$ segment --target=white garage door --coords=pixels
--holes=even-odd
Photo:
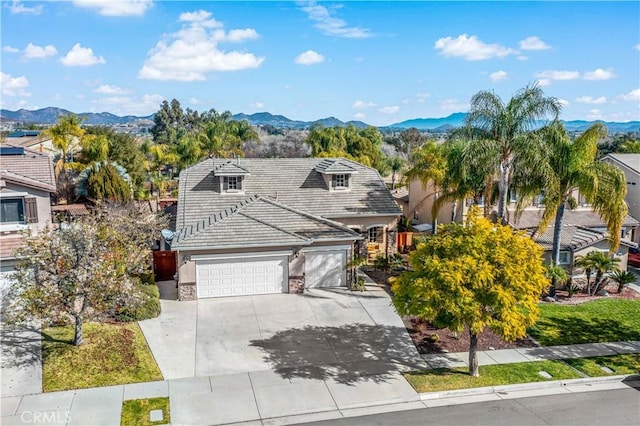
[[[346,250],[335,250],[333,251],[308,251],[305,255],[305,287],[309,288],[326,287],[346,286],[346,273],[345,269],[346,255]]]
[[[286,290],[285,279],[287,275],[287,256],[279,257],[261,257],[233,259],[200,260],[196,262],[197,285],[198,298],[221,297],[229,296],[280,293]]]

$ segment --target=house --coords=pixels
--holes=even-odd
[[[640,154],[626,154],[612,153],[603,157],[601,161],[612,164],[620,168],[623,172],[626,178],[627,190],[627,194],[625,199],[627,203],[630,215],[635,219],[640,221]],[[631,238],[635,243],[640,243],[640,232],[636,232]]]
[[[18,130],[7,135],[3,142],[9,145],[18,146],[35,151],[48,154],[53,157],[59,152],[53,145],[51,137],[44,136],[41,130]]]
[[[401,212],[377,171],[343,158],[290,158],[286,159],[208,159],[180,172],[175,234],[170,248],[177,253],[179,299],[274,293],[296,291],[302,286],[306,288],[347,285],[346,264],[352,256],[388,255],[396,251],[397,222]]]
[[[584,274],[583,270],[575,266],[576,259],[585,255],[592,251],[600,251],[608,254],[610,247],[610,243],[606,232],[578,225],[563,225],[560,237],[560,258],[559,265],[565,267],[572,278],[580,277]],[[545,264],[550,264],[552,257],[553,239],[554,227],[550,226],[543,234],[538,236],[534,240],[545,249],[544,256]],[[620,259],[619,268],[626,271],[627,265],[628,253],[630,248],[636,248],[637,244],[625,239],[622,239],[619,247],[614,256]],[[530,228],[529,233],[534,232]]]
[[[56,190],[53,164],[51,159],[48,155],[10,144],[1,144],[0,149],[0,260],[2,274],[12,271],[16,261],[13,251],[22,245],[22,233],[26,231],[37,234],[51,223],[51,196]]]

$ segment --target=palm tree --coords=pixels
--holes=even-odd
[[[599,251],[591,251],[581,259],[581,264],[586,265],[590,265],[589,267],[596,272],[593,288],[588,285],[588,289],[587,291],[589,295],[595,295],[603,288],[606,283],[605,274],[617,269],[617,265],[620,261],[620,259],[611,257]]]
[[[404,160],[402,158],[398,157],[391,157],[388,161],[392,176],[391,189],[395,189],[396,177],[398,173],[400,173],[403,168],[405,164]]]
[[[70,186],[69,177],[67,171],[68,168],[67,163],[69,156],[79,144],[84,132],[81,126],[84,119],[73,114],[58,117],[57,124],[44,131],[44,135],[51,138],[53,147],[60,151],[60,156],[55,165],[55,169],[56,179],[59,186],[58,190],[60,195],[64,197],[66,202],[69,202],[73,196]]]
[[[564,127],[560,122],[555,122],[538,132],[546,142],[548,150],[547,164],[532,172],[540,178],[541,187],[537,189],[535,183],[523,191],[523,196],[536,195],[541,188],[544,194],[543,201],[545,207],[540,224],[535,234],[543,234],[551,220],[555,217],[552,254],[552,265],[558,265],[560,254],[560,240],[565,209],[576,205],[573,195],[577,189],[605,222],[611,239],[611,251],[616,250],[619,244],[622,224],[627,213],[626,197],[626,179],[622,171],[616,167],[598,160],[597,139],[606,135],[606,127],[599,123],[594,124],[575,140],[571,140]],[[550,295],[553,296],[554,286],[552,285]]]
[[[632,272],[620,270],[616,270],[611,276],[614,281],[618,283],[617,293],[621,294],[624,288],[627,284],[635,283],[636,277]]]
[[[470,110],[466,120],[465,130],[471,141],[469,148],[474,155],[467,156],[472,166],[478,166],[477,159],[491,159],[492,173],[498,177],[498,209],[497,214],[499,219],[505,219],[507,212],[507,195],[511,185],[514,171],[518,163],[523,164],[537,151],[532,145],[529,136],[530,132],[539,127],[541,120],[556,120],[561,109],[561,105],[556,98],[545,96],[543,91],[536,83],[520,90],[505,104],[500,97],[493,92],[487,91],[482,91],[473,96],[471,100]]]

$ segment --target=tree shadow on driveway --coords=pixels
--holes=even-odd
[[[250,342],[251,346],[258,347],[265,353],[264,358],[281,377],[288,379],[299,378],[323,380],[331,379],[342,384],[352,384],[365,381],[384,382],[397,375],[399,371],[419,370],[426,367],[404,328],[380,325],[372,325],[355,323],[339,326],[308,326],[281,331],[266,339],[257,339]]]
[[[43,338],[51,340],[50,336],[42,335],[39,327],[27,325],[10,325],[2,324],[2,329],[0,332],[2,363],[2,367],[28,367],[42,362],[41,342]]]

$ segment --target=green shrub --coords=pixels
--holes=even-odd
[[[138,277],[140,280],[142,284],[153,285],[155,285],[155,276],[153,272],[149,272],[145,273],[139,275]]]
[[[434,343],[439,341],[439,335],[436,333],[428,335],[428,339],[429,341]]]
[[[161,310],[158,287],[154,284],[140,284],[136,286],[136,290],[139,292],[143,302],[134,307],[128,306],[124,306],[117,310],[115,318],[118,322],[128,322],[144,320],[154,318],[160,314]]]
[[[385,255],[381,254],[374,259],[373,265],[376,270],[388,270],[390,266],[390,265],[389,261]]]

